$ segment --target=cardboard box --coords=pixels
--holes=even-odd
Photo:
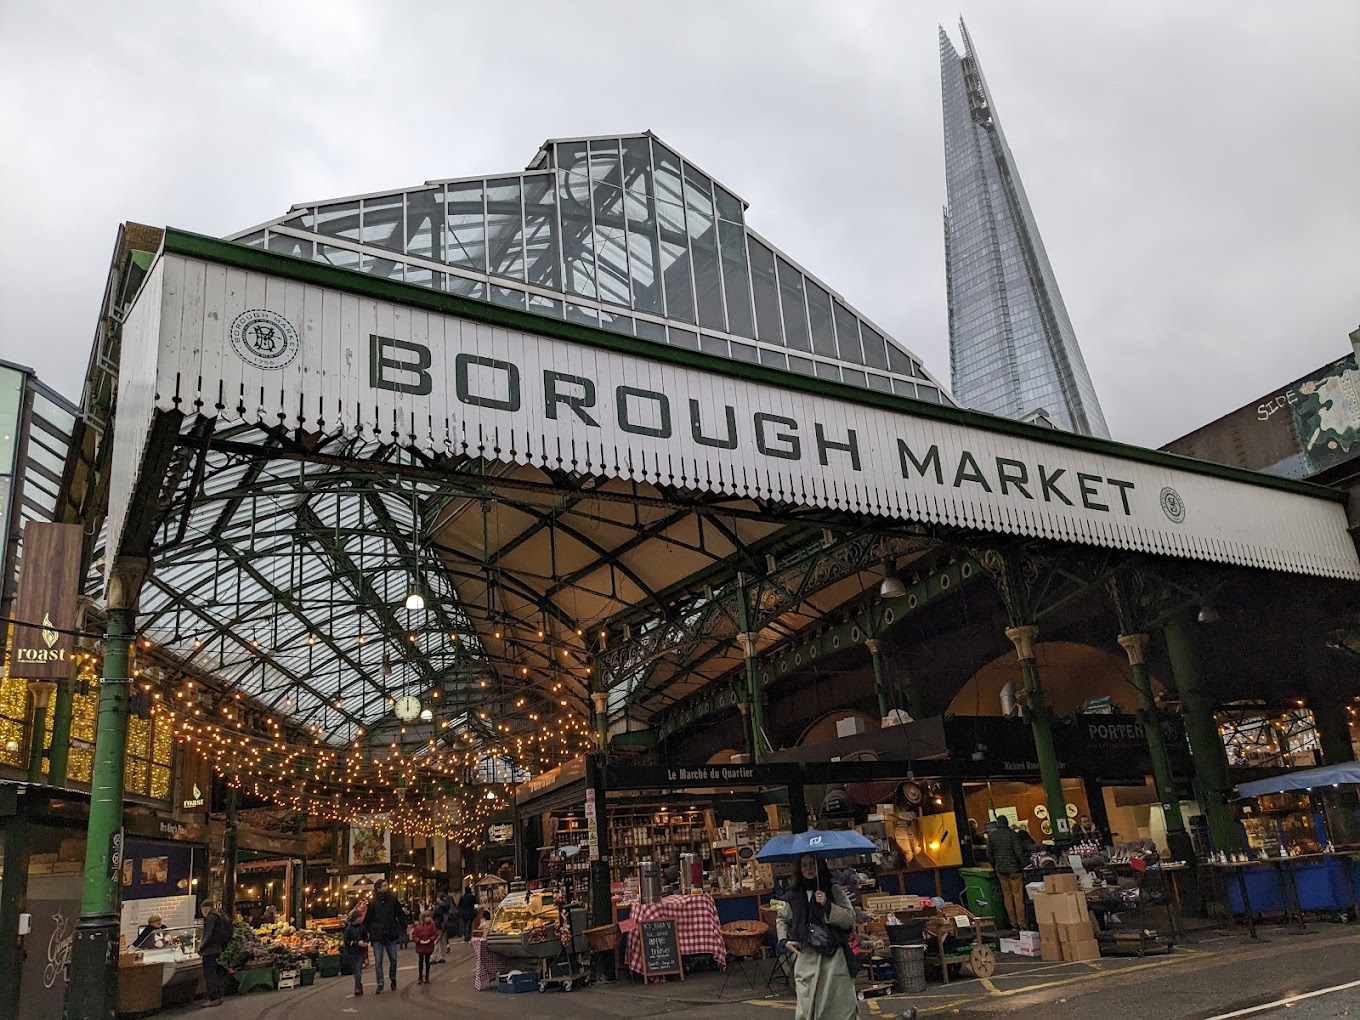
[[[1063,946],[1063,958],[1068,961],[1092,961],[1100,959],[1100,952],[1098,943],[1093,939],[1086,940],[1069,943]]]
[[[1020,946],[1019,938],[1014,939],[1003,937],[999,941],[999,948],[1001,953],[1019,954]]]
[[[1061,962],[1063,959],[1062,947],[1055,940],[1051,942],[1042,942],[1040,950],[1040,959],[1046,962]]]
[[[1084,894],[1079,892],[1071,893],[1049,893],[1035,894],[1033,900],[1036,917],[1040,924],[1074,923],[1089,920],[1089,915]]]
[[[1088,920],[1083,922],[1060,923],[1057,926],[1058,941],[1064,945],[1077,942],[1088,941],[1094,939],[1092,923]]]
[[[1039,939],[1040,945],[1048,944],[1059,945],[1060,941],[1057,924],[1053,923],[1040,923],[1039,928]]]
[[[1037,931],[1022,931],[1017,934],[1016,941],[1020,943],[1020,949],[1038,949],[1041,941],[1041,937]]]
[[[1079,881],[1076,875],[1070,872],[1052,874],[1044,876],[1045,893],[1050,894],[1075,893],[1080,891]]]

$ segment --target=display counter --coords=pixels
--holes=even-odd
[[[141,962],[117,967],[117,986],[116,1011],[118,1015],[136,1015],[161,1009],[163,1004],[162,991],[164,965],[158,963]]]

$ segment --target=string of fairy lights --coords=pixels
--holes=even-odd
[[[254,715],[266,727],[263,733],[244,728],[248,710],[240,692],[218,704],[203,704],[204,687],[188,679],[166,699],[149,681],[141,684],[155,702],[150,711],[173,718],[173,740],[203,760],[230,786],[289,810],[327,821],[353,824],[379,811],[388,816],[391,830],[411,835],[441,836],[470,847],[481,845],[488,819],[505,805],[508,782],[478,782],[489,766],[494,774],[499,764],[513,778],[552,768],[590,749],[594,739],[587,720],[570,712],[544,719],[530,712],[533,730],[515,730],[507,724],[490,722],[486,712],[476,712],[483,731],[443,721],[437,729],[455,731],[404,749],[398,742],[367,748],[359,738],[343,748],[325,744],[316,736],[306,743],[290,738],[278,717]],[[488,741],[486,729],[497,739]]]
[[[531,711],[526,697],[512,694],[506,705],[522,711],[496,719],[489,705],[467,709],[460,720],[428,720],[431,736],[417,743],[365,744],[365,728],[358,727],[347,744],[324,743],[322,728],[294,723],[239,691],[224,691],[198,678],[172,677],[147,637],[136,640],[130,673],[135,688],[134,713],[155,721],[158,735],[169,726],[174,742],[205,762],[227,785],[284,809],[327,822],[355,824],[381,814],[390,830],[408,835],[443,837],[473,850],[484,844],[487,822],[505,806],[514,782],[572,759],[594,746],[590,724],[564,699],[543,698],[554,714]],[[97,686],[102,670],[101,657],[86,643],[77,653],[82,689]],[[489,687],[485,678],[473,692]]]

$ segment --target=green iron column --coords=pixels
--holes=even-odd
[[[1161,727],[1161,716],[1156,705],[1146,664],[1147,633],[1119,634],[1117,641],[1127,654],[1139,700],[1138,718],[1144,728],[1152,765],[1154,782],[1162,808],[1167,835],[1168,846],[1174,858],[1185,861],[1194,861],[1193,847],[1186,829]]]
[[[1164,638],[1181,701],[1183,716],[1194,762],[1196,792],[1213,838],[1215,849],[1229,853],[1243,850],[1240,829],[1228,801],[1232,790],[1225,748],[1213,715],[1213,703],[1206,687],[1199,663],[1194,620],[1187,611],[1171,617],[1163,626]]]
[[[31,719],[28,774],[28,782],[39,785],[43,780],[43,766],[46,732],[46,722],[48,707],[56,685],[52,680],[33,680],[28,683],[32,708],[30,716]]]
[[[607,758],[608,748],[608,692],[595,691],[590,694],[595,716],[598,751]]]
[[[742,647],[745,660],[746,674],[747,703],[748,709],[746,713],[750,729],[750,754],[752,763],[758,763],[763,758],[764,728],[762,694],[759,682],[759,664],[756,652],[757,633],[746,632],[737,635]]]
[[[67,784],[74,690],[76,681],[72,678],[65,678],[57,682],[56,695],[53,708],[53,727],[51,743],[48,754],[49,763],[48,780],[52,786],[63,787]]]
[[[115,838],[122,828],[125,784],[124,776],[131,687],[129,672],[130,647],[134,637],[137,593],[150,565],[144,560],[120,560],[112,569],[108,592],[109,607],[104,644],[104,674],[100,687],[80,919],[75,930],[70,959],[66,1017],[70,1020],[104,1020],[115,1016],[120,911],[119,898],[120,889],[111,858]]]
[[[1034,648],[1034,642],[1038,635],[1038,627],[1033,625],[1008,628],[1005,632],[1016,648],[1022,673],[1038,763],[1055,844],[1061,847],[1071,843],[1070,823],[1066,810],[1066,800],[1062,785],[1059,766],[1053,741],[1051,717],[1044,700]]]
[[[746,687],[747,719],[750,729],[749,758],[753,764],[759,762],[763,756],[764,725],[762,695],[759,679],[759,662],[757,656],[758,632],[754,629],[744,574],[738,574],[737,599],[739,631],[737,638],[742,648],[746,670]]]
[[[1309,699],[1324,761],[1328,765],[1342,764],[1356,760],[1351,740],[1349,707],[1353,704],[1339,697],[1323,697]]]
[[[235,910],[237,883],[237,848],[238,842],[237,819],[238,791],[233,787],[228,787],[225,793],[225,802],[223,842],[223,882],[220,898],[220,908],[229,921],[235,923]]]
[[[885,695],[881,651],[881,641],[876,638],[869,638],[864,642],[870,653],[874,680],[874,686],[878,704],[880,721],[888,716],[889,707]]]

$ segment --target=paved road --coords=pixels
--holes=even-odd
[[[1056,965],[1005,957],[997,975],[989,981],[961,980],[946,986],[932,984],[925,996],[877,998],[861,1004],[861,1020],[896,1018],[907,1005],[916,1005],[924,1018],[1008,1018],[1036,1020],[1200,1020],[1264,1006],[1241,1016],[1241,1020],[1360,1018],[1360,985],[1281,1004],[1279,1000],[1360,980],[1360,930],[1350,926],[1318,925],[1307,935],[1291,936],[1267,931],[1269,940],[1258,944],[1241,936],[1211,937],[1170,957]],[[367,996],[352,998],[350,978],[320,979],[313,987],[233,998],[209,1014],[217,1020],[244,1020],[255,1017],[282,1020],[325,1020],[370,1014],[389,1020],[466,1014],[498,1020],[546,1020],[560,1018],[636,1018],[682,1013],[687,1020],[776,1019],[793,1011],[787,995],[759,1000],[734,980],[719,1001],[722,974],[698,974],[685,981],[648,986],[631,983],[608,984],[570,993],[556,991],[510,996],[472,990],[471,951],[460,942],[453,947],[451,962],[434,967],[432,985],[416,986],[413,953],[402,953],[398,992],[374,997],[371,967],[366,976]],[[191,1008],[169,1012],[180,1017],[199,1010]]]

